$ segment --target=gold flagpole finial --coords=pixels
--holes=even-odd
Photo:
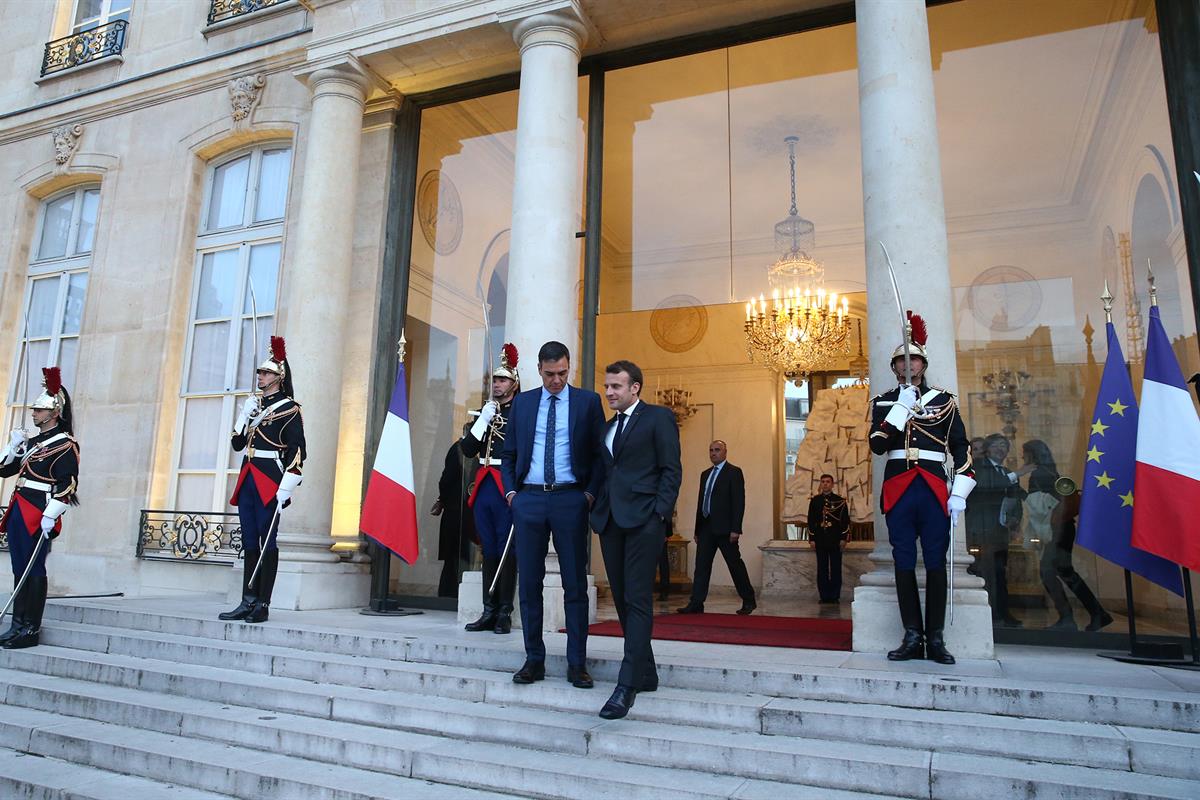
[[[1147,257],[1147,271],[1149,286],[1149,295],[1152,308],[1153,307],[1158,305],[1157,298],[1157,293],[1154,274],[1152,268],[1150,257]]]
[[[1106,323],[1112,323],[1112,318],[1113,298],[1106,278],[1104,284],[1104,290],[1100,299],[1102,300],[1106,318]]]
[[[406,354],[406,347],[407,345],[404,328],[402,330],[401,336],[398,342],[397,353],[399,361],[404,362]]]

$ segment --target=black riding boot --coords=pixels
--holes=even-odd
[[[896,568],[895,576],[898,603],[905,632],[901,645],[887,654],[888,661],[902,661],[924,658],[924,639],[919,592],[915,570],[903,570]]]
[[[503,565],[500,569],[500,575],[495,595],[495,602],[497,609],[497,614],[494,629],[495,634],[507,634],[511,632],[511,619],[513,611],[516,585],[517,570],[514,552],[510,553],[508,558],[504,559]]]
[[[275,548],[262,551],[262,565],[257,578],[257,597],[252,610],[245,618],[246,623],[259,623],[269,620],[269,609],[278,567],[279,551]]]
[[[22,605],[20,633],[2,644],[4,649],[22,649],[36,646],[39,642],[41,623],[47,595],[48,581],[47,576],[28,576],[19,601]]]
[[[243,551],[242,601],[233,611],[219,613],[219,620],[243,620],[249,615],[254,606],[256,599],[256,592],[250,585],[250,579],[258,560],[258,554],[248,551]]]
[[[20,634],[22,627],[22,615],[23,607],[22,596],[26,588],[22,586],[22,592],[15,595],[12,599],[10,610],[11,623],[10,627],[4,634],[0,635],[0,646],[6,643]],[[14,576],[14,587],[19,578],[19,576]]]
[[[946,650],[943,633],[946,612],[947,590],[947,569],[938,570],[927,570],[926,606],[925,610],[926,656],[928,660],[947,665],[954,664],[956,659]]]
[[[490,592],[491,585],[496,575],[499,559],[484,557],[482,565],[482,598],[483,608],[481,616],[475,621],[465,625],[465,630],[473,632],[494,630],[497,622],[498,614],[498,606],[496,600],[499,590],[498,586],[496,595]]]

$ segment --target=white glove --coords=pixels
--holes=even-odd
[[[885,421],[898,430],[903,430],[918,400],[917,390],[912,385],[905,385],[900,389],[897,399],[885,418]]]
[[[471,434],[477,441],[482,441],[490,424],[498,412],[499,406],[495,400],[491,400],[483,405],[477,418],[471,429]]]
[[[27,432],[23,429],[15,429],[10,434],[10,445],[14,452],[26,443],[28,436]]]
[[[240,432],[245,431],[250,420],[259,413],[260,407],[260,403],[257,395],[251,394],[244,402],[235,425],[235,431]]]
[[[302,476],[293,472],[285,472],[281,478],[279,486],[275,498],[278,503],[280,513],[289,504],[295,488],[299,486],[302,480]]]
[[[56,522],[54,518],[47,516],[42,516],[40,528],[43,534],[48,536],[52,531]]]
[[[958,519],[966,507],[966,499],[963,497],[952,495],[948,498],[947,507],[951,517],[952,525],[957,525]]]
[[[292,496],[292,491],[280,488],[277,492],[275,498],[279,506],[280,513],[290,504],[290,500]]]

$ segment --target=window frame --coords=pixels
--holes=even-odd
[[[189,306],[178,396],[179,403],[172,446],[171,478],[167,493],[168,507],[175,508],[178,502],[180,477],[190,475],[213,477],[211,502],[217,511],[226,508],[230,479],[238,474],[238,464],[230,465],[227,437],[232,428],[238,406],[255,386],[239,387],[238,365],[242,350],[241,332],[246,323],[273,326],[279,310],[279,288],[282,280],[285,232],[295,158],[295,144],[290,140],[274,140],[240,148],[208,162],[193,254],[193,273],[189,294]],[[181,467],[189,401],[220,398],[217,457],[214,463],[205,467]],[[197,326],[227,321],[229,329],[225,358],[225,370],[220,389],[190,390],[189,383]],[[226,317],[198,317],[198,304],[202,283],[204,258],[210,254],[237,252],[236,284],[231,299],[231,313]],[[241,226],[208,227],[216,173],[219,169],[246,156],[250,157]],[[248,276],[252,268],[251,254],[256,246],[279,245],[279,257],[275,278],[275,302],[269,314],[247,309]],[[262,180],[262,165],[264,153],[288,151],[288,170],[282,205],[284,216],[263,221],[254,221]],[[268,330],[260,338],[260,349],[270,335]],[[181,510],[197,512],[214,511],[214,508]],[[256,361],[263,353],[252,353],[251,360]]]
[[[70,35],[75,35],[98,28],[113,21],[114,13],[112,9],[113,0],[101,0],[101,10],[99,15],[84,22],[76,22],[79,11],[80,0],[73,0],[70,18]],[[125,19],[132,15],[133,0],[128,0],[129,4],[127,8],[118,10],[115,15],[126,14]]]

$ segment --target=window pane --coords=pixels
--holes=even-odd
[[[188,392],[225,391],[225,373],[228,351],[229,322],[199,324],[195,326],[187,387]]]
[[[233,302],[237,279],[238,265],[238,249],[233,249],[206,254],[203,258],[195,318],[198,320],[230,317],[233,313]]]
[[[88,277],[86,273],[78,273],[70,275],[61,333],[66,334],[76,334],[80,332],[82,314]]]
[[[53,324],[58,294],[60,277],[56,276],[33,281],[27,326],[27,337],[32,338],[49,337],[53,332]]]
[[[76,384],[77,367],[79,346],[80,341],[78,337],[71,337],[60,340],[58,364],[60,366],[62,379],[69,392],[74,392]]]
[[[276,301],[276,289],[280,250],[279,243],[252,246],[250,254],[250,279],[254,291],[253,306],[249,290],[252,286],[248,283],[243,306],[243,314],[253,314],[256,307],[258,316],[273,313]]]
[[[222,497],[227,499],[232,497],[238,476],[239,471],[226,474],[226,490]],[[234,527],[240,526],[240,521],[235,518],[231,518],[225,524]],[[240,465],[240,454],[238,455]]]
[[[255,367],[261,360],[265,359],[269,346],[269,338],[273,328],[274,316],[258,317],[258,328],[257,335],[258,351],[254,352],[255,339],[249,319],[243,319],[241,323],[241,337],[240,350],[235,383],[238,390],[245,391],[250,391]]]
[[[74,23],[76,28],[86,22],[93,21],[101,15],[103,0],[77,0],[77,5]]]
[[[51,343],[47,340],[30,342],[28,348],[28,361],[23,360],[19,366],[20,371],[15,377],[20,386],[24,387],[25,405],[31,404],[42,391],[42,375],[41,368],[47,365]]]
[[[260,221],[283,218],[285,211],[290,163],[290,149],[263,152],[255,221]]]
[[[70,194],[46,204],[43,217],[43,224],[37,259],[39,260],[53,258],[62,257],[66,252],[74,199],[74,195]]]
[[[94,231],[98,207],[99,195],[99,190],[87,190],[83,196],[81,214],[77,237],[76,253],[86,253],[91,251],[93,246]]]
[[[213,503],[212,495],[214,478],[213,474],[201,475],[190,474],[179,476],[176,495],[175,508],[181,511],[209,511]]]
[[[244,212],[250,156],[248,155],[217,168],[214,172],[207,226],[209,230],[242,225],[244,218]]]
[[[218,443],[221,439],[221,416],[223,399],[219,397],[211,398],[194,398],[186,401],[179,467],[183,469],[212,469],[216,467]]]

